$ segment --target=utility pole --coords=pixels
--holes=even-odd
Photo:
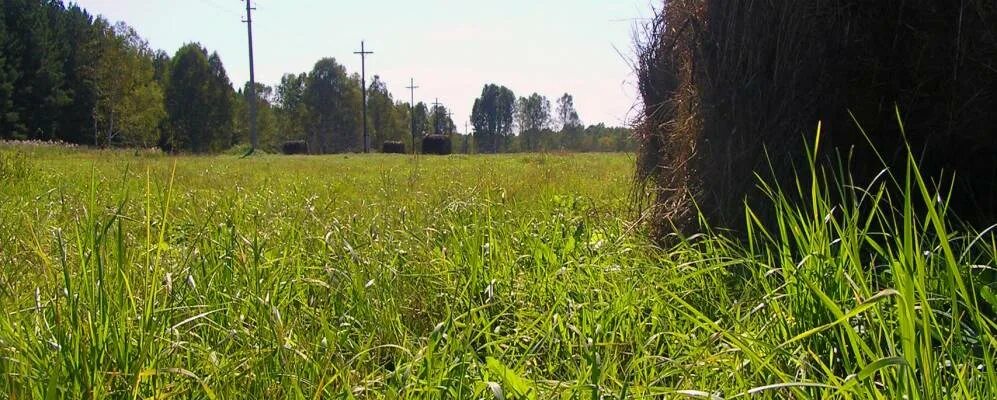
[[[252,0],[245,0],[246,4],[246,18],[243,22],[247,23],[249,55],[250,81],[247,96],[248,96],[249,118],[251,148],[249,154],[252,154],[258,146],[257,123],[256,115],[257,111],[256,84],[255,80],[254,59],[254,52],[252,26],[252,11],[256,9],[252,5]]]
[[[410,78],[410,86],[406,88],[410,90],[411,97],[410,104],[410,120],[412,140],[412,151],[414,155],[416,152],[416,131],[414,115],[415,106],[414,99],[414,90],[420,87],[414,85],[414,78]]]
[[[446,114],[448,118],[452,123],[452,120],[453,112],[448,110],[447,114]],[[452,131],[456,129],[455,123],[454,126],[449,126],[452,124],[447,124],[448,128],[452,128],[451,132],[447,133],[452,135],[454,132]]]
[[[470,132],[468,128],[468,122],[466,121],[464,122],[465,126],[465,134],[463,146],[463,152],[466,154],[470,154],[469,152],[469,148],[468,143],[469,145]]]
[[[369,142],[367,114],[367,89],[365,81],[365,57],[374,53],[365,50],[364,43],[362,40],[360,51],[353,53],[360,55],[362,60],[362,81],[363,103],[363,147],[364,153],[368,153],[370,144]]]
[[[433,107],[434,127],[434,134],[442,134],[439,127],[440,119],[439,110],[442,105],[438,100],[438,98],[436,98],[433,104],[434,108]]]

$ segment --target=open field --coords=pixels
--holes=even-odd
[[[840,185],[823,185],[805,193],[809,206],[798,209],[774,199],[779,226],[766,231],[753,227],[744,243],[704,234],[662,250],[649,243],[631,202],[634,159],[626,155],[530,155],[423,157],[394,156],[260,157],[244,160],[228,156],[172,158],[153,154],[56,149],[43,147],[0,147],[0,398],[625,398],[672,397],[731,398],[754,394],[792,398],[988,398],[997,393],[995,295],[983,284],[997,265],[995,236],[962,231],[950,222],[930,186],[897,173],[897,182],[839,195]]]

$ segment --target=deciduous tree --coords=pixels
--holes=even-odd
[[[154,53],[134,29],[123,23],[119,23],[105,29],[101,56],[95,79],[97,96],[96,113],[96,122],[102,133],[103,143],[109,145],[116,141],[131,145],[150,146],[158,137],[158,129],[160,122],[166,115],[163,102],[164,98],[162,89],[155,80]]]
[[[523,144],[523,150],[530,151],[535,151],[539,149],[541,141],[540,135],[549,127],[551,117],[550,113],[551,105],[549,100],[545,97],[534,92],[530,97],[521,97],[517,102],[516,111],[517,121],[520,130],[520,134]]]
[[[405,113],[397,108],[385,83],[380,77],[375,75],[368,90],[368,112],[370,120],[371,132],[371,147],[379,150],[385,140],[402,141],[408,136],[407,119],[400,119],[395,116],[401,113]]]
[[[475,102],[472,111],[471,120],[475,130],[474,135],[479,151],[492,152],[498,152],[500,148],[500,142],[504,142],[505,138],[512,136],[513,116],[516,98],[511,90],[503,86],[489,84],[484,87],[481,95]]]
[[[308,77],[304,95],[304,102],[308,110],[307,134],[310,150],[320,153],[338,153],[357,150],[361,147],[362,134],[361,129],[362,123],[359,108],[362,103],[359,76],[353,77],[348,76],[344,67],[330,57],[317,62]]]

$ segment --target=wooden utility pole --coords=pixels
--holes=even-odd
[[[469,122],[465,121],[465,134],[463,146],[463,152],[466,154],[470,154],[469,151],[469,144],[470,132],[468,127],[468,123]]]
[[[412,151],[414,155],[416,152],[416,131],[414,115],[415,106],[414,99],[414,90],[420,87],[414,85],[414,78],[410,78],[410,86],[406,87],[410,90],[411,99],[410,100],[410,119],[412,142]]]
[[[442,132],[439,127],[440,119],[439,110],[442,105],[438,100],[438,98],[436,98],[433,104],[434,108],[433,107],[434,129],[434,134],[441,134]]]
[[[360,55],[362,60],[362,82],[363,104],[363,149],[364,153],[369,153],[369,149],[370,145],[368,132],[367,109],[367,89],[365,81],[365,57],[375,53],[368,51],[366,51],[362,40],[360,51],[353,53]]]
[[[456,132],[452,132],[456,129],[456,127],[454,123],[453,126],[450,126],[450,124],[446,125],[451,129],[451,132],[447,133],[451,135]],[[452,120],[453,112],[448,110],[447,114],[446,115],[448,119],[452,122]]]
[[[250,83],[248,90],[246,94],[248,98],[249,116],[249,120],[251,148],[249,153],[252,154],[258,146],[257,121],[256,115],[257,113],[257,100],[254,64],[254,53],[252,23],[252,11],[256,10],[252,5],[252,0],[245,0],[246,4],[246,18],[243,22],[247,23],[249,55]]]

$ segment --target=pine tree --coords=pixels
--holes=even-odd
[[[66,85],[65,89],[67,97],[71,100],[66,104],[61,117],[61,140],[78,144],[93,143],[97,136],[95,114],[95,110],[98,100],[96,79],[101,53],[102,31],[106,26],[106,20],[94,18],[88,13],[77,5],[71,5],[62,16],[64,29],[62,41],[66,44],[66,54],[63,69]]]
[[[17,71],[13,66],[10,58],[9,41],[6,24],[6,11],[0,11],[0,139],[8,139],[13,138],[11,124],[16,121],[16,114],[13,109],[13,104],[12,99],[14,87],[14,83],[17,78]]]
[[[209,93],[211,74],[206,50],[198,44],[190,43],[180,48],[173,58],[167,87],[165,104],[169,122],[169,132],[162,144],[165,150],[170,151],[186,150],[201,153],[210,151],[214,132],[208,128],[211,115],[212,99]]]

